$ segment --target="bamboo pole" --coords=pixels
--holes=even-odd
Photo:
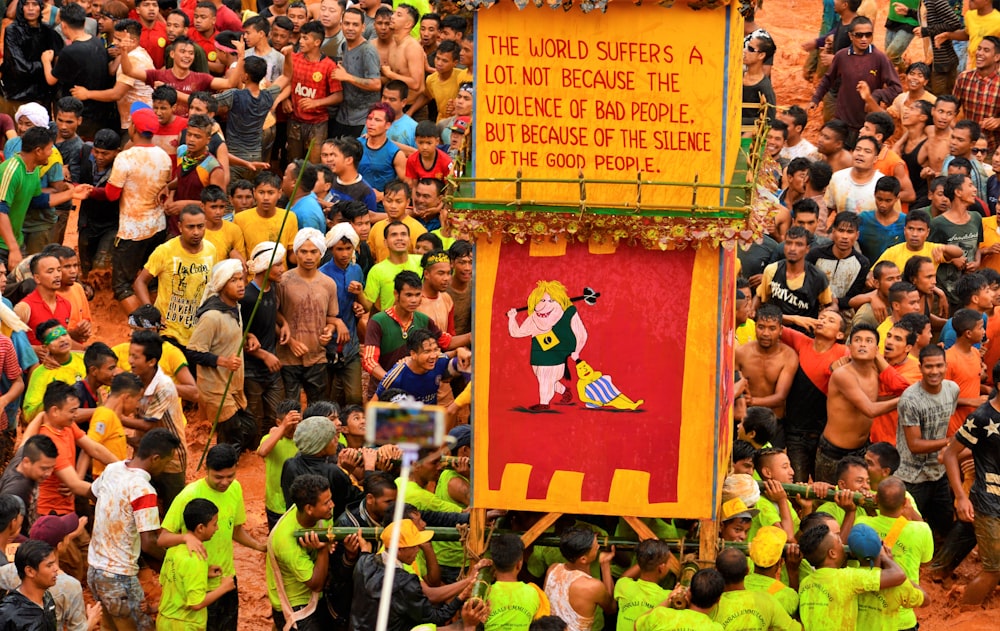
[[[791,484],[783,483],[782,486],[787,494],[791,497],[799,495],[804,499],[819,499],[829,501],[834,501],[836,496],[837,488],[831,488],[825,495],[821,496],[816,493],[811,486],[804,484]],[[857,505],[867,510],[877,510],[877,505],[874,499],[858,492],[854,492],[852,498],[853,502]],[[766,490],[766,483],[763,481],[759,481],[758,484],[762,493]]]

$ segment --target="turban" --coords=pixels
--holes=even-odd
[[[226,259],[214,265],[203,295],[201,304],[205,304],[211,297],[218,295],[224,286],[238,273],[242,271],[243,267],[243,263],[236,259]]]
[[[47,110],[41,105],[37,103],[31,102],[23,105],[17,109],[14,119],[16,121],[25,116],[35,127],[48,127],[50,119]]]
[[[248,265],[249,272],[254,275],[261,273],[267,270],[272,260],[272,255],[275,262],[280,262],[284,260],[286,255],[286,251],[283,245],[270,241],[266,241],[259,244],[253,248]]]
[[[327,249],[325,237],[320,231],[314,228],[302,228],[296,235],[293,242],[293,251],[297,252],[307,241],[311,242],[320,252],[321,255],[325,254]]]
[[[327,232],[326,239],[326,246],[328,250],[331,249],[345,237],[351,242],[354,247],[357,247],[360,239],[357,233],[350,223],[346,222],[341,222],[336,224]]]
[[[294,443],[301,453],[308,456],[320,453],[333,440],[337,437],[337,430],[335,424],[329,418],[321,416],[312,416],[301,421],[296,427],[293,438]]]

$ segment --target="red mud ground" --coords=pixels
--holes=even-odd
[[[819,0],[768,0],[757,16],[758,25],[769,30],[778,45],[772,77],[779,104],[807,104],[814,88],[802,78],[801,66],[805,56],[798,43],[817,34],[820,17]],[[921,628],[927,631],[939,631],[951,626],[965,631],[996,630],[1000,618],[1000,592],[995,592],[988,600],[985,608],[961,607],[958,602],[965,585],[980,569],[978,554],[974,552],[956,573],[956,579],[943,585],[924,580],[922,585],[932,600],[931,606],[917,611]],[[240,629],[248,631],[262,631],[271,628],[270,609],[266,594],[263,554],[238,546],[235,562],[240,584]],[[264,512],[264,470],[262,460],[254,454],[246,454],[241,459],[237,475],[244,492],[249,532],[262,541],[267,533]],[[111,295],[105,279],[97,279],[98,291],[91,305],[95,327],[95,338],[113,344],[124,340],[128,333],[124,314]],[[192,415],[187,433],[190,452],[200,457],[208,435],[209,423],[200,415]],[[144,569],[142,576],[151,604],[159,600],[159,587],[152,572]],[[821,122],[818,113],[811,118],[807,135],[813,140]],[[884,6],[877,21],[877,45],[881,46],[885,10]],[[195,470],[199,457],[190,459],[189,480],[200,476]],[[915,41],[907,56],[918,61],[920,52]],[[75,235],[69,234],[70,246]]]

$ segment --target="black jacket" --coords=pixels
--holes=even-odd
[[[0,71],[2,78],[3,95],[8,99],[16,101],[36,101],[47,108],[53,93],[53,88],[45,82],[41,60],[41,53],[46,50],[54,50],[57,54],[63,47],[63,39],[50,27],[42,23],[37,27],[31,27],[24,18],[22,5],[19,1],[15,19],[6,29],[4,39],[4,53]]]
[[[463,603],[456,599],[439,606],[433,605],[423,593],[419,579],[398,567],[394,575],[392,596],[387,631],[408,631],[419,624],[432,623],[440,626],[446,624],[460,609]],[[382,586],[385,575],[385,568],[380,554],[362,553],[354,569],[354,596],[351,610],[350,631],[375,631]]]
[[[40,607],[17,590],[7,593],[0,603],[0,631],[57,631],[57,624],[54,601],[48,592],[44,593],[44,608]]]
[[[334,506],[333,516],[335,520],[346,510],[347,506],[365,498],[362,489],[355,485],[349,474],[345,472],[337,465],[330,462],[323,456],[306,456],[300,453],[287,460],[284,464],[281,476],[281,486],[287,505],[291,506],[290,489],[293,481],[302,474],[317,474],[329,480]]]

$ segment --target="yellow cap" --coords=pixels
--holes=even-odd
[[[758,530],[749,546],[749,555],[756,567],[768,568],[776,565],[781,558],[787,539],[787,534],[780,528],[773,526],[765,526]]]
[[[433,532],[429,531],[419,531],[411,519],[403,519],[398,523],[400,528],[399,547],[403,548],[417,546],[432,540]],[[396,523],[392,523],[381,533],[381,539],[384,546],[388,549]]]
[[[721,520],[723,522],[740,517],[748,519],[752,519],[760,511],[756,509],[749,509],[741,498],[737,497],[723,503]]]

